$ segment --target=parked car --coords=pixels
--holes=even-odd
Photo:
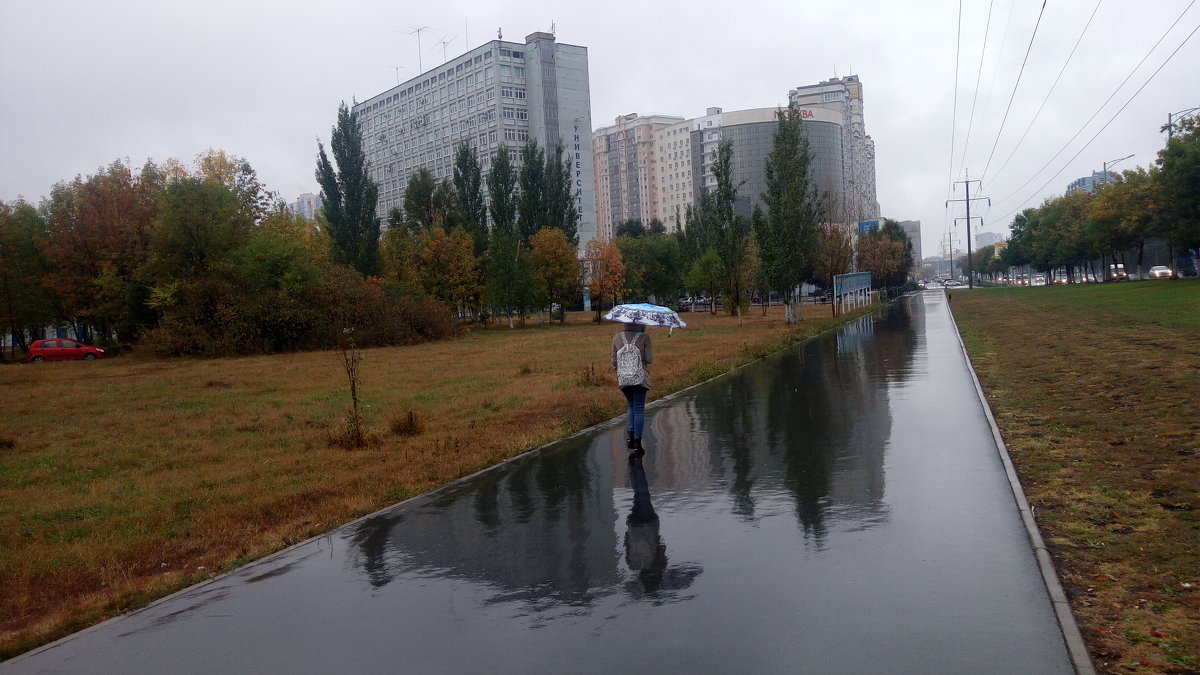
[[[953,287],[957,287],[965,285],[954,279],[949,279],[944,282],[943,286],[948,288]]]
[[[1171,269],[1166,266],[1158,265],[1150,268],[1149,273],[1149,277],[1152,279],[1171,278],[1173,273]]]
[[[106,357],[106,353],[104,349],[83,344],[75,340],[67,338],[39,339],[31,343],[24,361],[34,363],[45,361],[74,360],[93,360]]]

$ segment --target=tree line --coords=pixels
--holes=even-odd
[[[49,326],[67,326],[77,339],[118,348],[134,344],[163,355],[202,354],[217,355],[319,348],[335,345],[341,327],[357,326],[359,344],[393,344],[444,336],[452,330],[448,311],[437,303],[397,293],[386,285],[337,262],[326,229],[290,213],[280,199],[260,183],[248,160],[212,149],[198,156],[191,168],[173,159],[161,165],[149,160],[138,171],[117,160],[92,175],[60,183],[36,206],[21,199],[0,205],[0,298],[6,330],[13,337],[13,350],[22,349]]]
[[[1190,249],[1200,249],[1200,126],[1195,119],[1185,119],[1150,167],[1128,170],[1105,181],[1093,192],[1082,191],[1048,199],[1040,206],[1024,210],[1013,219],[1010,241],[998,258],[976,254],[975,270],[986,273],[1027,265],[1048,275],[1054,270],[1065,269],[1069,281],[1084,273],[1103,279],[1110,264],[1120,262],[1127,271],[1136,267],[1140,278],[1146,242],[1153,237],[1166,241],[1173,260],[1176,253]]]
[[[190,168],[175,160],[134,169],[119,160],[91,175],[60,183],[36,206],[22,200],[0,204],[0,296],[7,330],[19,349],[49,326],[70,326],[79,339],[109,346],[135,345],[162,355],[259,353],[334,346],[351,327],[358,346],[402,343],[450,335],[455,321],[519,323],[534,312],[541,316],[577,303],[586,284],[598,311],[618,301],[652,298],[669,305],[680,291],[724,297],[727,310],[740,316],[753,294],[781,294],[789,323],[795,320],[796,291],[806,279],[827,283],[856,263],[902,281],[908,273],[907,239],[893,222],[859,240],[857,262],[851,230],[830,224],[838,215],[814,177],[809,146],[797,110],[784,109],[767,163],[767,191],[749,220],[736,215],[731,141],[722,141],[712,160],[716,186],[675,218],[677,230],[669,235],[662,223],[625,223],[613,242],[591,240],[580,255],[570,165],[561,146],[545,150],[532,140],[519,149],[500,146],[484,173],[477,152],[463,144],[456,149],[452,178],[438,180],[421,168],[407,182],[402,206],[380,217],[357,115],[341,104],[328,151],[319,141],[315,174],[326,202],[315,222],[291,214],[277,195],[264,187],[247,160],[215,149],[199,155]]]

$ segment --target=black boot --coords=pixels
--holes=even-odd
[[[636,448],[632,430],[627,430],[627,449],[632,450]]]
[[[632,463],[643,458],[645,454],[645,451],[642,445],[641,438],[635,438],[630,441],[629,447],[633,450],[632,451],[629,456],[629,461]]]

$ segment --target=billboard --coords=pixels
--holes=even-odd
[[[858,272],[839,275],[834,275],[834,295],[839,296],[864,290],[869,291],[872,285],[871,272]]]
[[[872,230],[878,229],[880,225],[880,220],[873,220],[863,221],[859,222],[857,231],[860,236],[868,233]]]

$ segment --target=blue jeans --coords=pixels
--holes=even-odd
[[[627,431],[632,432],[633,438],[638,439],[642,437],[644,422],[644,411],[647,391],[646,387],[634,386],[621,389],[628,401],[627,422]]]

